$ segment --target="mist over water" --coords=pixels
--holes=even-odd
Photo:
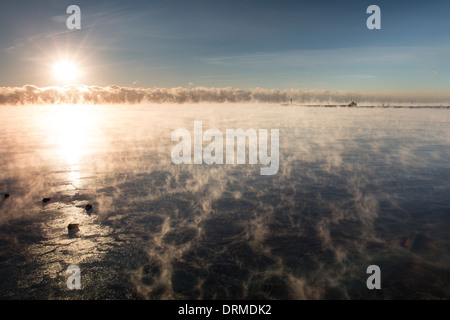
[[[450,112],[445,109],[382,109],[282,107],[277,104],[204,104],[76,105],[0,106],[0,298],[5,299],[378,299],[450,299],[450,161]],[[171,132],[182,127],[192,132],[196,120],[203,122],[203,129],[279,129],[279,172],[272,176],[260,176],[261,165],[174,165],[170,153],[177,142],[171,142]],[[381,268],[381,290],[366,289],[367,267],[374,264]],[[81,270],[82,290],[68,290],[66,268],[77,264]],[[80,230],[74,235],[68,235],[68,223],[78,223]],[[93,204],[93,210],[85,211],[85,204]],[[46,203],[41,202],[46,196],[52,199]]]
[[[228,87],[223,88],[197,87],[157,88],[145,88],[123,87],[114,85],[105,87],[82,85],[74,85],[42,87],[31,85],[26,85],[21,87],[0,87],[0,105],[20,105],[37,104],[41,105],[62,104],[161,104],[174,104],[221,103],[225,104],[232,103],[294,103],[300,105],[346,105],[353,100],[358,101],[358,106],[375,107],[411,107],[450,108],[450,95],[436,92],[422,92],[418,91],[414,93],[384,92],[363,92],[291,89],[280,90],[259,88],[243,89]]]

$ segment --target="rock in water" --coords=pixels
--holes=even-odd
[[[73,224],[69,224],[68,226],[68,230],[79,230],[79,224],[71,223]]]
[[[68,232],[69,236],[74,236],[79,230],[79,224],[71,223],[73,224],[69,224],[67,228],[68,228]]]
[[[4,199],[5,199],[9,198],[10,194],[6,193],[5,195],[4,193]]]
[[[85,206],[85,210],[88,211],[92,209],[93,207],[93,205],[92,204],[88,204]]]
[[[50,198],[43,198],[42,201],[44,203],[46,203],[50,201],[52,199]]]

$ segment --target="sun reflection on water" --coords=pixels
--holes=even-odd
[[[109,249],[109,245],[112,241],[109,235],[111,231],[98,223],[98,206],[94,205],[94,209],[89,213],[85,208],[87,203],[95,203],[95,193],[87,192],[93,188],[91,177],[96,175],[92,170],[93,164],[96,160],[94,154],[99,146],[98,141],[102,115],[98,107],[85,105],[57,105],[44,107],[35,124],[39,126],[44,138],[44,143],[42,149],[42,158],[49,169],[41,172],[52,188],[44,190],[51,201],[39,209],[47,218],[43,225],[45,240],[35,244],[31,250],[41,256],[47,265],[53,262],[71,264],[100,259],[103,252]],[[79,232],[71,235],[68,231],[68,225],[72,223],[79,224]]]
[[[60,167],[65,174],[65,179],[76,187],[80,186],[81,173],[83,165],[87,162],[85,157],[89,157],[89,153],[92,149],[92,128],[97,121],[95,114],[88,106],[72,105],[61,105],[50,107],[43,123],[48,136],[48,140],[52,146],[50,156],[53,161],[57,161]]]

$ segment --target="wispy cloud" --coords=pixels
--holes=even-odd
[[[214,65],[234,65],[238,64],[247,65],[283,65],[297,67],[306,67],[330,65],[337,65],[342,66],[346,65],[353,66],[360,64],[381,64],[385,65],[396,64],[403,64],[421,61],[425,56],[429,58],[442,55],[442,52],[448,52],[449,49],[445,47],[399,47],[392,46],[388,47],[360,47],[311,50],[298,50],[255,53],[251,53],[246,55],[235,55],[211,57],[205,59],[206,63]]]

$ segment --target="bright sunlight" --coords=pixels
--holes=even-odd
[[[80,77],[81,74],[78,68],[73,62],[66,60],[56,62],[53,66],[53,71],[56,78],[60,81],[65,83],[69,83],[76,80]]]

